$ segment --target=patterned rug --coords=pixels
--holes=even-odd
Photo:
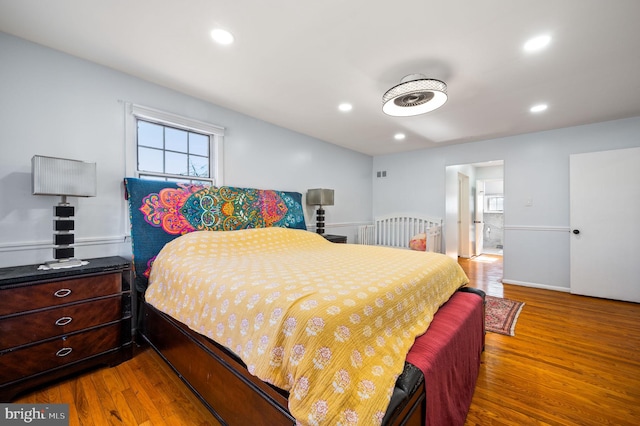
[[[515,328],[518,317],[525,303],[508,299],[500,298],[486,295],[485,299],[486,303],[485,310],[485,325],[486,331],[512,336],[515,336]]]

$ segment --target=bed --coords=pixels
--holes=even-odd
[[[382,247],[330,243],[319,235],[307,231],[300,193],[229,187],[214,188],[126,178],[125,185],[130,207],[136,288],[139,296],[139,336],[151,345],[223,424],[347,424],[462,424],[466,415],[477,377],[484,336],[483,293],[465,287],[467,279],[457,264],[441,254],[412,252]]]

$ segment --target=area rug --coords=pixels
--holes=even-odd
[[[486,295],[485,300],[485,330],[491,332],[511,336],[515,336],[515,328],[518,317],[525,303],[508,299],[500,298]]]

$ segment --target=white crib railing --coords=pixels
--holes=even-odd
[[[409,248],[409,243],[412,237],[421,233],[426,233],[426,250],[433,252],[442,252],[442,220],[438,218],[423,217],[408,215],[392,215],[383,217],[376,218],[373,225],[363,225],[358,228],[358,244],[380,245],[392,247]]]
[[[375,225],[363,225],[358,227],[357,240],[358,244],[371,245],[375,245]]]

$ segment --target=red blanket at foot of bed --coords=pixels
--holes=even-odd
[[[439,309],[426,334],[417,338],[407,357],[407,361],[419,368],[424,373],[426,390],[426,426],[447,426],[463,425],[471,403],[479,371],[480,359],[484,341],[484,317],[483,298],[473,293],[457,292],[448,302]]]

